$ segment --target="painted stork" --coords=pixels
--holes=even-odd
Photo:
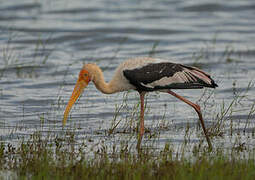
[[[97,89],[103,93],[108,94],[130,90],[135,90],[139,92],[141,104],[140,117],[140,126],[139,137],[137,147],[139,147],[144,133],[144,97],[147,92],[158,91],[168,93],[174,96],[194,108],[197,113],[210,150],[212,147],[210,140],[205,127],[201,111],[200,106],[188,100],[172,91],[172,89],[200,89],[205,87],[214,88],[218,86],[210,76],[210,75],[195,67],[187,66],[181,64],[168,62],[168,61],[160,59],[145,57],[139,58],[129,59],[120,64],[115,73],[112,79],[109,83],[106,83],[101,69],[95,64],[85,64],[79,73],[79,77],[73,91],[64,113],[63,125],[65,125],[72,106],[81,94],[90,81],[94,83]]]

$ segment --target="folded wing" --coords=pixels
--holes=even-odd
[[[210,76],[210,75],[197,68],[174,63],[166,62],[160,63],[151,63],[141,67],[132,69],[127,69],[123,71],[124,76],[129,80],[129,82],[137,88],[137,90],[146,91],[151,91],[165,89],[197,89],[205,87],[215,88],[218,85],[214,81]]]

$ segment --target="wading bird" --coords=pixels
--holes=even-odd
[[[139,92],[141,104],[140,119],[140,126],[139,137],[137,145],[137,148],[140,148],[140,144],[144,133],[144,97],[147,92],[158,91],[168,93],[174,96],[194,108],[197,113],[209,147],[211,150],[212,146],[206,130],[200,108],[200,106],[188,100],[172,91],[172,89],[200,89],[205,87],[214,88],[218,86],[210,76],[210,75],[197,68],[169,62],[165,60],[153,58],[135,58],[124,61],[117,69],[112,79],[109,83],[104,82],[104,77],[101,69],[95,64],[85,64],[79,74],[79,77],[73,91],[64,113],[63,125],[65,125],[72,106],[81,94],[90,81],[94,83],[97,89],[103,93],[108,94],[130,90],[135,90]]]

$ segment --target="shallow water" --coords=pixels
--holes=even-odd
[[[131,1],[108,1],[104,0],[96,1],[58,1],[42,0],[1,1],[0,9],[0,129],[1,141],[16,142],[22,137],[26,137],[36,131],[62,133],[62,118],[64,109],[72,91],[82,64],[89,62],[95,62],[103,69],[106,81],[110,80],[115,68],[125,59],[137,56],[148,56],[159,57],[190,65],[195,65],[210,73],[219,86],[216,90],[184,90],[176,91],[189,99],[200,104],[202,108],[207,127],[211,127],[217,121],[217,114],[221,114],[221,109],[228,107],[235,97],[242,95],[246,95],[233,105],[223,119],[224,126],[222,130],[225,138],[216,138],[214,142],[222,143],[226,146],[230,146],[233,142],[225,139],[232,133],[237,134],[244,131],[250,133],[254,131],[255,123],[254,114],[251,110],[255,100],[254,85],[246,92],[249,83],[254,81],[255,73],[255,47],[254,43],[255,35],[255,4],[254,0],[240,1],[219,1],[215,2],[194,0],[190,1],[167,1],[163,0]],[[108,95],[100,94],[91,83],[72,111],[66,128],[74,128],[78,139],[90,139],[97,141],[103,139],[110,143],[117,141],[122,137],[129,136],[131,132],[121,133],[127,129],[127,123],[126,119],[132,117],[132,108],[140,101],[136,92],[129,92],[126,106],[122,108],[115,123],[122,118],[114,136],[106,136],[105,132],[110,128],[116,113],[116,107],[123,103],[123,93]],[[197,124],[197,115],[191,108],[178,101],[173,97],[163,94],[152,93],[146,97],[148,106],[145,124],[151,134],[155,132],[160,135],[157,141],[159,146],[169,141],[177,145],[183,143],[187,123],[193,132],[190,138],[192,143],[198,142],[201,130],[195,131]],[[249,143],[254,144],[252,139]]]

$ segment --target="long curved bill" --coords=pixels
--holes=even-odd
[[[63,120],[63,126],[65,125],[68,118],[69,113],[73,105],[81,94],[88,84],[86,81],[81,81],[83,80],[78,79],[71,96],[65,110]]]

